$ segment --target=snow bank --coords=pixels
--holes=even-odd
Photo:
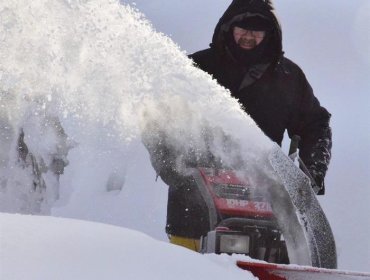
[[[229,256],[201,255],[184,248],[157,241],[148,236],[138,232],[118,227],[76,220],[49,217],[27,216],[15,214],[0,214],[0,245],[1,280],[32,279],[36,280],[63,279],[90,279],[134,279],[156,279],[160,280],[169,279],[185,280],[194,279],[236,279],[256,279],[248,272],[238,269],[235,264],[235,260]]]

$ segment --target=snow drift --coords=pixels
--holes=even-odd
[[[184,248],[157,241],[148,236],[138,232],[122,228],[107,225],[60,218],[28,216],[13,214],[0,214],[0,242],[1,246],[0,261],[1,265],[0,276],[4,280],[32,279],[36,280],[63,279],[112,279],[156,279],[160,280],[169,279],[187,280],[192,279],[226,279],[230,277],[234,279],[257,279],[248,272],[238,269],[235,264],[235,259],[229,256],[201,255]]]

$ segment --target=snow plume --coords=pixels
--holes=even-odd
[[[3,132],[1,154],[4,171],[2,175],[2,197],[8,197],[10,189],[17,189],[32,194],[32,189],[24,190],[25,183],[19,174],[31,173],[14,164],[20,159],[17,150],[19,136],[23,131],[25,144],[35,158],[38,168],[49,170],[54,156],[65,157],[72,146],[77,150],[81,168],[88,168],[90,173],[97,173],[107,177],[108,169],[120,171],[126,167],[118,158],[111,162],[118,151],[124,157],[135,142],[139,141],[142,132],[147,139],[158,139],[158,133],[164,134],[172,146],[183,155],[195,150],[198,157],[210,152],[227,165],[236,166],[236,152],[245,163],[255,161],[263,151],[269,150],[272,144],[241,109],[237,101],[231,98],[229,93],[203,72],[193,67],[191,62],[170,39],[154,31],[151,25],[139,13],[128,6],[120,5],[118,1],[82,1],[43,0],[24,3],[20,1],[3,1],[0,5],[0,71],[2,134]],[[47,191],[54,184],[58,185],[58,176],[49,176],[52,172],[43,171],[38,179],[45,181]],[[225,139],[235,144],[236,150],[225,149]],[[57,198],[58,189],[54,189],[49,197]]]

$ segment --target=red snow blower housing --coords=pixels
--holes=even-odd
[[[210,211],[210,222],[215,225],[214,229],[201,239],[201,252],[206,253],[211,253],[244,254],[256,259],[277,263],[289,263],[286,247],[280,231],[277,224],[270,204],[259,191],[257,186],[253,186],[247,179],[241,180],[233,171],[227,170],[220,170],[209,168],[200,168],[193,171],[194,176]]]

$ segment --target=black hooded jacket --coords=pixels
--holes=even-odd
[[[320,194],[324,193],[323,181],[331,156],[331,130],[329,125],[330,115],[326,109],[322,107],[316,97],[302,70],[294,63],[283,56],[281,28],[274,14],[273,9],[269,1],[255,0],[234,0],[219,21],[215,30],[210,48],[190,55],[196,66],[212,75],[221,85],[230,90],[232,95],[239,100],[245,110],[269,138],[281,145],[285,129],[290,137],[297,135],[301,137],[299,148],[301,158],[322,188]],[[238,56],[233,52],[234,42],[230,35],[231,29],[234,23],[255,16],[267,19],[271,24],[271,29],[268,33],[263,54],[247,62],[238,60]]]
[[[286,129],[289,136],[298,135],[302,138],[299,146],[301,158],[310,170],[319,184],[323,181],[331,155],[331,130],[329,126],[330,115],[327,110],[323,108],[313,94],[312,89],[301,69],[291,61],[283,56],[281,29],[269,3],[261,0],[234,0],[219,21],[216,27],[210,48],[195,53],[190,56],[196,66],[212,75],[220,84],[231,91],[232,96],[236,97],[247,112],[267,136],[280,145]],[[168,154],[172,154],[165,145],[153,147],[147,145],[153,165],[160,176],[170,186],[168,201],[167,224],[166,231],[170,234],[192,238],[198,238],[209,230],[207,212],[203,201],[192,180],[174,172],[169,168],[161,168],[161,163],[166,162],[172,163]],[[272,25],[265,40],[263,52],[242,61],[235,53],[235,48],[231,40],[230,31],[235,22],[257,16],[264,18]],[[323,187],[321,193],[325,192]]]

